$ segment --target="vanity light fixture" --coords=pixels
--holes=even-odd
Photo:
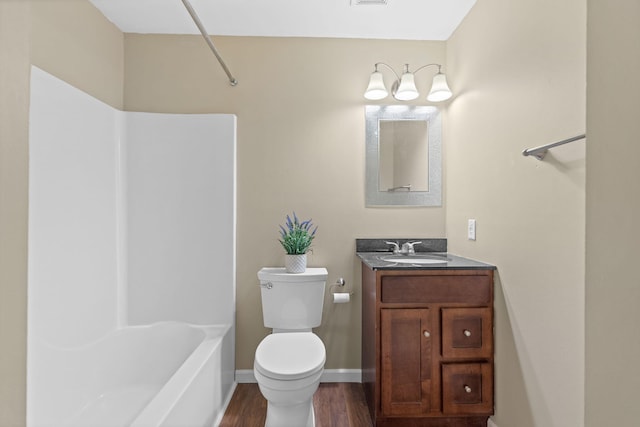
[[[364,95],[368,100],[378,100],[388,97],[388,92],[383,79],[383,74],[378,69],[378,65],[383,65],[390,69],[394,74],[396,78],[391,88],[393,97],[398,100],[405,101],[416,99],[419,95],[415,82],[415,73],[430,66],[434,66],[438,67],[438,71],[434,76],[431,88],[427,96],[427,100],[433,102],[440,102],[448,99],[453,95],[446,81],[446,76],[441,71],[442,65],[433,63],[425,65],[418,68],[412,72],[409,71],[409,64],[405,64],[402,76],[399,76],[392,67],[385,63],[379,62],[374,65],[374,71],[370,77],[369,83]]]

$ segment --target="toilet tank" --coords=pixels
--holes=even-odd
[[[261,268],[258,274],[260,283],[264,326],[268,328],[290,330],[308,330],[321,325],[325,285],[328,274],[326,268],[307,268],[305,272],[296,274],[286,273],[284,268],[269,268]]]

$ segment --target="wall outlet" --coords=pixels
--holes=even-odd
[[[468,240],[476,241],[476,220],[474,219],[469,219],[468,222]]]

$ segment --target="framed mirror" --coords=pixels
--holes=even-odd
[[[396,105],[390,106],[370,105],[365,107],[366,123],[366,206],[442,206],[442,128],[439,108],[432,106],[414,106]]]

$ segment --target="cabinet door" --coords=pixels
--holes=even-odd
[[[429,309],[381,309],[381,393],[382,413],[386,416],[413,415],[425,415],[431,410],[431,391],[432,371],[431,360],[432,344],[430,314]]]

